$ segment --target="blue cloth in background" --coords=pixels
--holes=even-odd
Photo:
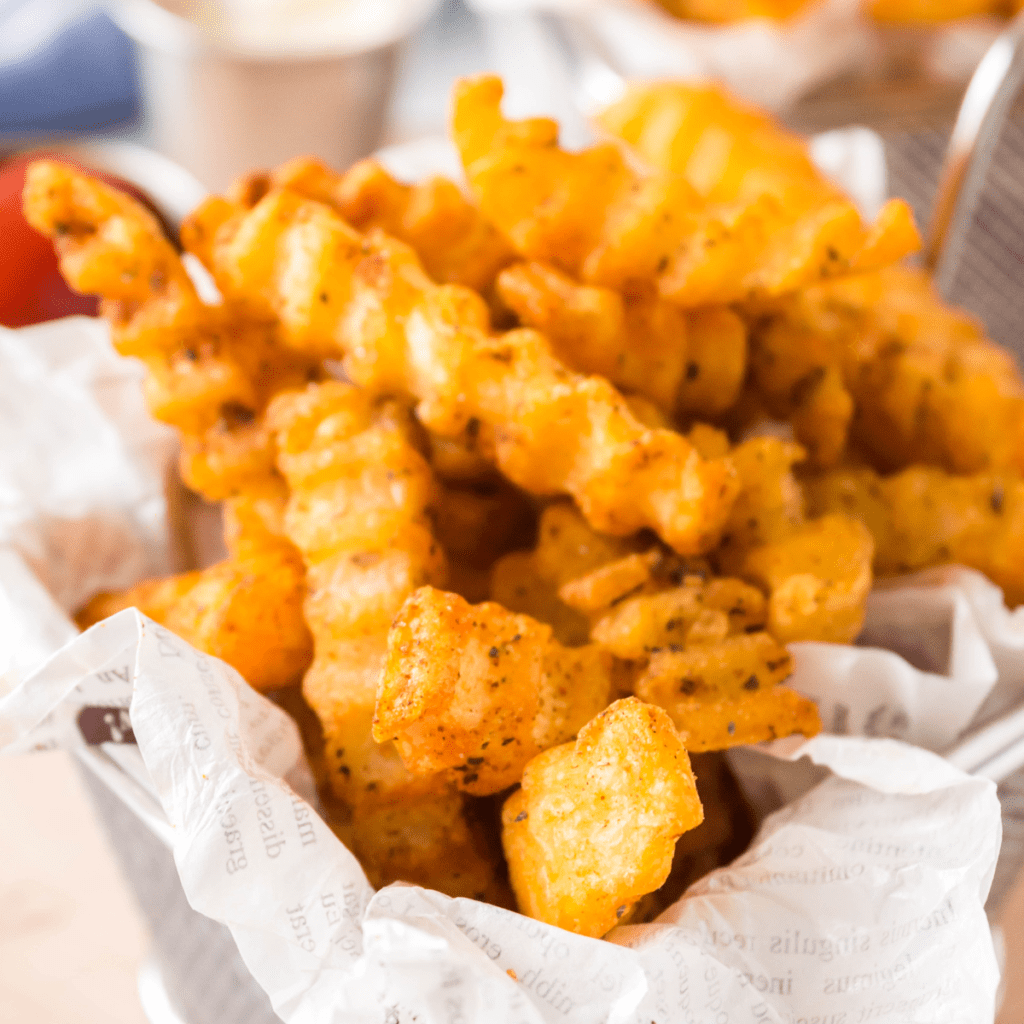
[[[28,56],[0,66],[0,142],[14,142],[20,138],[101,132],[117,128],[137,118],[140,111],[140,92],[133,42],[101,11],[95,11],[72,23]]]

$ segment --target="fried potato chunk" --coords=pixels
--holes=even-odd
[[[537,542],[534,550],[513,552],[499,559],[492,568],[490,592],[491,599],[511,611],[526,614],[551,626],[555,637],[562,644],[578,647],[589,639],[589,622],[586,616],[568,606],[559,596],[559,588],[564,584],[637,550],[642,544],[634,538],[621,538],[604,535],[593,530],[572,502],[558,501],[545,508],[540,517]]]
[[[311,157],[299,157],[277,168],[269,177],[268,187],[287,188],[332,207],[359,232],[378,228],[412,246],[428,274],[438,283],[461,284],[486,294],[500,269],[516,259],[513,248],[451,181],[438,175],[410,186],[395,180],[377,160],[365,159],[338,175]]]
[[[687,750],[720,750],[737,744],[761,742],[804,730],[813,735],[819,728],[815,706],[781,684],[793,668],[787,649],[767,632],[769,605],[761,591],[737,579],[677,574],[683,568],[656,548],[641,555],[631,555],[562,586],[562,599],[592,617],[591,640],[623,659],[620,673],[630,680],[635,695],[665,708],[682,731]]]
[[[335,829],[336,833],[352,850],[366,869],[368,881],[376,888],[400,881],[435,889],[455,898],[464,897],[511,908],[513,901],[499,852],[483,821],[476,820],[460,800],[444,796],[426,797],[411,803],[384,806],[369,812],[354,825],[350,823]]]
[[[800,446],[776,437],[760,436],[749,439],[729,450],[741,481],[740,494],[733,506],[723,537],[723,545],[714,555],[720,567],[727,572],[736,572],[745,552],[752,547],[780,540],[798,530],[805,522],[805,499],[802,489],[793,472],[793,465],[802,461],[806,453]]]
[[[1009,605],[1024,604],[1024,481],[1016,474],[988,473],[959,477],[922,465],[885,478],[868,469],[837,470],[805,481],[810,509],[819,513],[837,512],[857,518],[867,526],[875,540],[875,571],[884,577],[951,562],[963,564],[984,573],[1003,590]]]
[[[769,590],[768,629],[779,641],[813,640],[843,644],[852,642],[860,631],[864,619],[866,599],[871,586],[874,545],[871,533],[860,521],[844,514],[832,514],[810,521],[787,537],[749,550],[742,561],[741,574]]]
[[[471,606],[459,596],[427,587],[414,592],[400,611],[389,635],[388,654],[378,693],[373,732],[378,741],[394,740],[406,766],[417,775],[443,772],[461,790],[478,796],[496,793],[519,781],[525,764],[537,754],[570,738],[614,698],[611,656],[594,647],[566,648],[551,639],[551,628],[524,615],[516,615],[491,602]]]
[[[717,418],[732,408],[740,397],[747,370],[747,329],[743,320],[733,311],[723,306],[712,306],[687,311],[687,359],[683,377],[676,400],[676,415],[683,417],[704,417]]]
[[[278,464],[292,491],[285,514],[285,530],[306,561],[308,588],[304,611],[315,641],[315,659],[303,683],[303,692],[323,724],[333,789],[351,807],[377,803],[406,788],[421,792],[425,787],[406,772],[392,747],[379,747],[370,736],[377,682],[383,665],[389,625],[408,595],[424,583],[444,581],[446,570],[444,554],[430,529],[429,507],[434,495],[434,482],[427,463],[411,441],[412,424],[407,411],[395,402],[378,401],[350,385],[332,381],[276,397],[268,411],[268,421],[277,434]]]
[[[623,536],[649,526],[680,552],[713,547],[736,491],[728,461],[702,461],[687,440],[673,431],[647,429],[633,417],[621,395],[604,379],[573,374],[554,356],[544,336],[526,329],[493,335],[485,302],[478,294],[455,285],[438,286],[429,280],[410,247],[379,233],[361,236],[328,207],[284,190],[272,191],[239,221],[228,219],[213,251],[226,294],[239,296],[280,318],[285,336],[297,349],[324,356],[344,354],[348,378],[375,392],[416,397],[418,418],[431,432],[443,437],[460,437],[475,422],[502,473],[517,486],[536,494],[570,494],[596,529]]]
[[[752,326],[750,363],[753,383],[773,414],[792,420],[798,440],[808,448],[812,465],[823,469],[835,464],[848,440],[881,472],[892,472],[916,463],[935,465],[954,473],[966,474],[1001,469],[1024,471],[1024,383],[1010,353],[991,343],[975,319],[943,303],[923,270],[892,266],[879,272],[822,284],[770,306]]]
[[[680,649],[695,643],[711,643],[723,640],[732,633],[763,628],[769,616],[764,595],[757,589],[739,580],[722,578],[706,580],[698,576],[688,576],[675,588],[616,600],[592,628],[591,639],[624,660],[644,659],[663,649]]]
[[[274,392],[303,383],[316,370],[312,363],[281,345],[271,318],[250,319],[233,305],[210,306],[202,302],[178,255],[154,216],[136,200],[74,169],[52,161],[37,161],[28,168],[24,198],[25,216],[35,228],[53,240],[64,277],[75,290],[102,296],[102,312],[110,323],[117,351],[141,359],[148,371],[143,390],[154,416],[177,427],[182,433],[181,472],[186,483],[209,500],[219,500],[264,481],[275,472],[272,440],[259,421],[260,414]]]
[[[687,311],[658,297],[652,290],[635,290],[623,295],[611,289],[579,284],[557,268],[538,263],[518,263],[500,272],[496,289],[503,303],[515,313],[523,325],[541,330],[550,340],[557,356],[576,371],[602,375],[625,392],[647,397],[668,416],[713,415],[729,408],[738,396],[746,368],[746,327],[736,314],[724,307]]]
[[[102,593],[93,598],[78,614],[77,622],[83,629],[123,608],[135,607],[197,648],[232,665],[256,690],[267,691],[298,684],[312,657],[312,640],[301,610],[306,583],[303,563],[298,553],[288,542],[251,520],[248,528],[229,536],[229,558],[209,568],[164,579],[147,581],[118,594]]]
[[[436,493],[430,467],[415,445],[418,433],[407,407],[337,381],[278,396],[268,409],[267,420],[276,435],[279,466],[292,489],[284,519],[286,532],[302,553],[307,569],[308,593],[303,610],[314,639],[314,660],[303,680],[303,694],[321,721],[325,740],[324,756],[334,794],[352,813],[345,835],[370,876],[382,881],[403,877],[457,895],[489,891],[490,881],[500,876],[493,857],[466,818],[465,798],[438,777],[416,777],[405,768],[393,743],[377,744],[371,730],[377,689],[385,659],[389,625],[407,597],[422,585],[445,582],[445,555],[431,531],[430,506]],[[456,868],[448,858],[453,847],[462,859]]]
[[[664,883],[671,868],[675,844],[680,835],[702,823],[703,814],[688,756],[666,712],[630,697],[613,704],[581,729],[577,742],[555,747],[529,761],[521,786],[504,804],[502,839],[513,889],[522,913],[579,934],[600,937],[625,920],[635,902]]]
[[[623,290],[641,284],[653,285],[664,298],[687,308],[731,303],[760,295],[780,295],[825,278],[892,262],[916,248],[919,241],[908,206],[894,200],[873,227],[864,226],[853,203],[838,194],[824,194],[820,181],[792,188],[783,200],[768,190],[727,203],[706,200],[683,173],[660,170],[637,171],[614,142],[571,153],[559,148],[557,123],[544,118],[510,123],[500,114],[501,80],[485,75],[456,85],[452,131],[474,196],[483,214],[501,230],[524,258],[553,265],[585,283]]]
[[[652,655],[648,666],[635,685],[637,697],[668,710],[688,751],[722,750],[735,745],[759,743],[799,732],[810,737],[820,731],[820,720],[815,704],[781,683],[792,673],[792,660],[787,650],[766,632],[729,637],[711,644],[697,644],[682,650],[664,650]]]

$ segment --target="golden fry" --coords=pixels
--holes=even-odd
[[[979,324],[966,314],[943,304],[924,271],[894,266],[879,272],[822,284],[771,306],[751,329],[752,379],[772,413],[792,419],[799,440],[808,447],[817,468],[834,465],[847,439],[881,471],[890,472],[915,463],[933,464],[954,473],[975,473],[987,470],[1024,470],[1024,384],[1011,355],[988,340]]]
[[[811,521],[787,537],[749,550],[742,561],[741,574],[769,590],[768,631],[780,641],[813,640],[836,643],[850,643],[857,637],[863,623],[866,599],[871,587],[874,546],[871,533],[860,521],[844,514],[831,514]]]
[[[417,432],[406,408],[393,401],[379,400],[347,384],[332,382],[276,397],[266,416],[277,437],[278,464],[292,491],[284,517],[286,533],[301,551],[307,567],[308,593],[303,611],[314,637],[314,660],[303,680],[303,694],[321,721],[325,740],[324,757],[334,793],[352,812],[345,836],[371,876],[382,882],[404,877],[455,895],[501,894],[495,856],[468,819],[464,798],[438,778],[417,778],[407,771],[392,743],[378,744],[371,734],[376,693],[385,659],[389,626],[405,599],[421,585],[445,581],[445,555],[431,531],[430,506],[436,492],[429,466],[412,441]],[[453,849],[461,860],[456,866],[450,859]]]
[[[262,531],[236,542],[229,558],[205,570],[187,573],[167,579],[147,581],[119,594],[97,594],[79,614],[77,620],[82,629],[124,608],[135,607],[197,648],[232,665],[256,690],[267,691],[297,684],[312,659],[312,640],[301,611],[305,586],[303,564],[297,552],[283,539]]]
[[[414,185],[403,184],[394,179],[379,162],[371,159],[360,161],[343,174],[336,175],[313,158],[297,158],[277,169],[270,177],[270,186],[290,189],[309,198],[333,206],[348,223],[363,233],[375,227],[412,246],[433,281],[464,285],[481,292],[487,292],[499,271],[515,259],[515,251],[494,227],[475,208],[452,181],[436,176]]]
[[[180,259],[155,218],[136,200],[71,168],[52,161],[36,161],[28,170],[24,200],[25,215],[32,225],[55,242],[63,275],[73,289],[102,296],[102,312],[111,324],[115,346],[122,354],[139,357],[146,366],[145,394],[154,415],[182,430],[181,470],[185,482],[209,500],[221,500],[274,474],[272,440],[257,418],[274,392],[303,383],[315,369],[311,363],[280,346],[275,325],[267,318],[249,319],[232,305],[208,306],[201,301]]]
[[[675,588],[634,596],[621,595],[595,624],[591,632],[592,639],[622,659],[642,660],[663,649],[681,649],[685,646],[718,642],[733,633],[763,628],[769,616],[764,595],[757,589],[736,579],[705,579],[689,575]]]
[[[729,637],[711,644],[691,646],[682,651],[665,650],[652,655],[649,665],[635,686],[639,698],[667,709],[689,751],[719,750],[742,744],[754,744],[799,732],[810,737],[820,731],[820,721],[815,704],[781,683],[792,673],[792,660],[787,650],[765,632]]]
[[[518,263],[502,271],[497,280],[497,293],[524,325],[542,331],[550,340],[557,356],[576,371],[602,375],[627,393],[645,396],[667,415],[713,415],[730,408],[738,395],[746,368],[746,329],[740,317],[722,306],[688,312],[648,291],[639,290],[621,295],[611,289],[579,284],[563,272],[540,263]]]
[[[578,739],[540,754],[527,765],[521,788],[504,803],[502,838],[513,888],[522,913],[583,935],[600,937],[625,920],[636,901],[662,884],[670,872],[677,837],[701,823],[703,813],[687,754],[666,712],[628,697],[615,703],[580,730]]]
[[[459,596],[426,587],[413,593],[398,614],[389,637],[388,654],[378,693],[373,735],[380,741],[394,740],[406,766],[417,775],[444,772],[457,787],[476,796],[496,793],[519,781],[527,761],[542,751],[574,736],[581,727],[612,701],[613,691],[611,657],[593,647],[566,649],[551,638],[551,628],[526,616],[513,614],[491,602],[471,606]]]
[[[615,144],[603,144],[573,154],[558,148],[558,125],[548,119],[508,122],[500,114],[501,80],[487,76],[459,82],[455,91],[453,133],[473,193],[484,215],[501,229],[524,258],[553,265],[584,282],[619,289],[652,284],[664,298],[686,307],[727,304],[760,295],[780,295],[822,279],[891,262],[916,248],[919,242],[908,206],[896,200],[887,207],[874,227],[864,227],[853,203],[841,196],[822,197],[821,189],[810,189],[800,204],[790,205],[799,193],[787,194],[786,201],[767,191],[727,205],[706,201],[682,173],[666,171],[637,172]]]
[[[418,418],[439,436],[460,437],[470,428],[489,437],[497,465],[510,481],[535,494],[570,493],[594,527],[621,536],[650,526],[673,547],[689,553],[714,545],[736,489],[728,462],[703,462],[684,438],[671,431],[646,429],[632,416],[621,396],[604,379],[573,374],[554,357],[544,337],[526,329],[491,335],[486,304],[477,294],[454,285],[436,286],[426,276],[410,248],[382,234],[359,235],[327,207],[284,190],[270,193],[239,221],[228,219],[214,249],[219,280],[226,293],[280,318],[285,336],[296,348],[319,356],[344,355],[346,372],[353,381],[376,392],[416,397]]]
[[[869,469],[838,470],[805,481],[810,508],[819,514],[837,512],[857,518],[867,526],[875,540],[875,568],[880,576],[900,574],[939,564],[960,563],[984,573],[1003,590],[1009,605],[1024,603],[1024,481],[1014,473],[987,473],[957,478],[934,468],[917,466],[885,479]]]
[[[411,442],[409,415],[393,402],[378,402],[350,385],[332,382],[276,397],[268,411],[268,421],[277,434],[278,464],[292,491],[285,515],[285,531],[302,553],[307,568],[308,590],[304,613],[314,636],[315,659],[303,683],[303,692],[323,723],[333,788],[352,808],[383,802],[406,787],[422,791],[424,785],[408,775],[392,747],[379,747],[369,736],[377,685],[384,659],[389,625],[408,595],[426,582],[443,582],[446,570],[443,551],[432,535],[428,511],[435,492],[429,467]]]
[[[792,471],[793,464],[803,461],[804,451],[800,446],[774,437],[752,437],[729,451],[741,481],[740,494],[731,511],[723,538],[723,546],[717,553],[718,561],[726,571],[734,572],[743,552],[754,546],[782,539],[801,527],[805,518],[805,502],[802,490]]]
[[[562,644],[578,647],[589,639],[589,622],[586,616],[570,608],[559,596],[559,587],[638,549],[636,539],[611,537],[594,531],[571,502],[560,501],[550,504],[541,515],[538,530],[538,539],[534,550],[513,552],[499,559],[492,569],[490,595],[493,601],[512,611],[526,614],[553,627],[554,637]]]

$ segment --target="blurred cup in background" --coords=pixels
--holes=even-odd
[[[439,0],[162,0],[111,0],[110,15],[136,42],[150,144],[194,174],[211,190],[222,191],[235,176],[250,169],[271,167],[297,155],[310,154],[339,169],[372,152],[380,144],[402,44],[434,10]]]

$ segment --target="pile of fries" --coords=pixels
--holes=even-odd
[[[872,224],[813,165],[802,142],[717,90],[670,84],[637,87],[599,119],[608,141],[577,153],[562,149],[552,120],[507,121],[500,80],[487,76],[457,84],[452,125],[471,197],[445,179],[403,185],[370,160],[339,175],[309,158],[248,176],[192,213],[181,242],[215,280],[221,302],[202,302],[179,253],[140,204],[67,166],[43,160],[29,169],[25,215],[54,242],[69,283],[101,297],[117,349],[144,362],[152,412],[181,431],[181,477],[206,499],[223,502],[228,559],[210,568],[95,597],[78,616],[83,627],[131,605],[235,666],[255,688],[274,693],[302,722],[329,820],[378,886],[399,879],[511,907],[590,937],[653,915],[744,842],[746,818],[718,751],[821,728],[815,705],[788,687],[791,641],[853,642],[861,627],[874,572],[896,573],[954,559],[986,571],[1014,601],[1024,601],[1024,381],[969,317],[943,306],[922,273],[898,265],[919,243],[908,207],[893,200]]]
[[[869,17],[882,23],[932,25],[966,18],[989,15],[1008,17],[1022,8],[1022,0],[863,0],[863,8]],[[722,24],[758,18],[782,21],[794,16],[814,5],[819,0],[653,0],[667,12],[682,19]]]

